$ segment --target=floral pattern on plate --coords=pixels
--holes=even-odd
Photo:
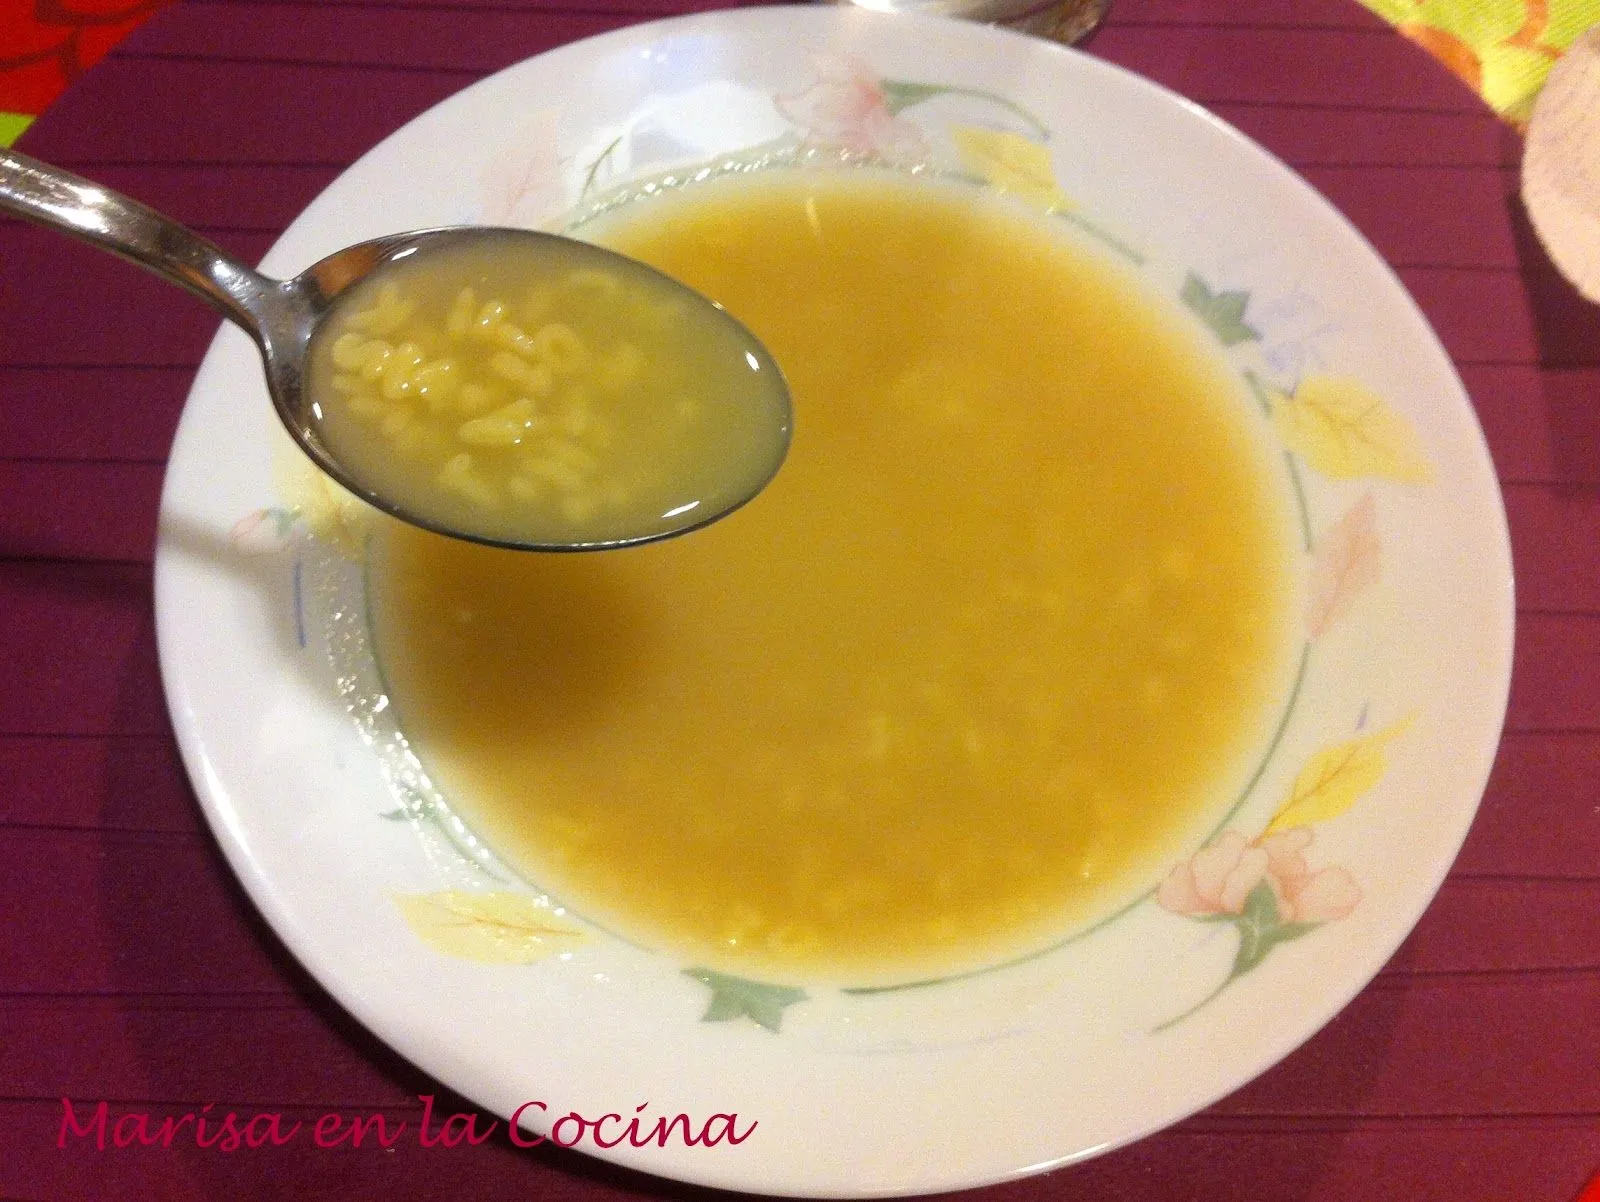
[[[1170,273],[1172,293],[1233,361],[1283,450],[1305,533],[1305,642],[1298,676],[1250,782],[1203,845],[1108,923],[1149,902],[1175,920],[1233,928],[1238,947],[1223,981],[1155,1030],[1171,1028],[1265,962],[1274,949],[1352,914],[1364,896],[1356,877],[1340,865],[1311,866],[1316,826],[1337,820],[1382,780],[1387,746],[1405,730],[1406,721],[1334,743],[1308,759],[1276,808],[1248,823],[1261,809],[1259,788],[1306,688],[1312,649],[1381,586],[1380,489],[1428,484],[1433,473],[1418,434],[1401,415],[1359,381],[1326,373],[1288,377],[1252,309],[1251,289],[1215,287],[1193,269]],[[858,56],[830,55],[814,59],[815,76],[802,87],[769,98],[790,132],[708,163],[672,165],[667,184],[770,161],[798,161],[819,148],[845,163],[939,172],[1003,193],[1086,232],[1136,266],[1157,274],[1135,242],[1083,212],[1058,179],[1050,132],[1027,108],[996,93],[960,86],[885,78]],[[373,743],[386,742],[403,763],[389,775],[401,804],[383,816],[431,829],[474,875],[472,887],[393,896],[400,915],[417,937],[442,954],[494,964],[530,965],[590,935],[547,896],[506,887],[508,875],[455,817],[398,730],[375,734],[379,703],[362,717]],[[659,167],[629,144],[629,129],[611,133],[594,158],[562,162],[556,152],[559,112],[544,108],[529,119],[524,137],[484,173],[483,214],[487,219],[548,226],[563,195],[587,202],[591,214]],[[297,471],[285,486],[283,504],[255,511],[235,523],[228,540],[240,554],[269,554],[296,547],[296,534],[361,566],[360,592],[365,596],[364,518],[360,506],[314,472]],[[702,1022],[746,1021],[777,1034],[788,1009],[809,1000],[806,991],[689,966],[678,970],[710,991]],[[1328,480],[1373,482],[1317,535],[1310,487],[1301,469]],[[305,630],[302,551],[293,566],[297,629]],[[369,628],[358,656],[371,657],[382,688]],[[876,995],[906,986],[842,991],[846,995]],[[1043,956],[1101,928],[1076,932]]]

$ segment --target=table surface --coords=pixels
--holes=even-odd
[[[1571,1202],[1600,1164],[1600,480],[1600,315],[1554,273],[1516,199],[1520,140],[1428,56],[1350,0],[1120,0],[1090,49],[1200,101],[1283,157],[1346,212],[1401,274],[1458,364],[1487,433],[1506,496],[1518,578],[1518,649],[1507,733],[1480,815],[1457,865],[1419,927],[1377,979],[1330,1026],[1277,1068],[1178,1127],[1079,1167],[981,1192],[995,1202],[1054,1199],[1310,1202],[1381,1198]],[[252,1150],[58,1148],[64,1099],[162,1115],[196,1110],[379,1113],[416,1120],[424,1093],[469,1108],[367,1035],[300,970],[235,884],[202,822],[174,747],[157,676],[151,609],[151,558],[164,457],[194,371],[218,325],[207,309],[134,269],[16,222],[0,222],[0,925],[0,1199],[528,1198],[689,1198],[702,1192],[613,1169],[574,1154],[509,1147],[321,1151],[302,1143]],[[20,147],[138,195],[247,257],[260,257],[303,206],[375,140],[482,75],[572,39],[698,5],[690,0],[190,0],[163,11],[77,82],[25,136]]]

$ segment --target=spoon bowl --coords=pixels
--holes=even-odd
[[[260,352],[273,405],[293,440],[324,472],[367,503],[406,522],[449,536],[516,549],[550,551],[609,549],[649,542],[702,527],[735,510],[765,488],[786,458],[792,424],[792,404],[783,376],[760,341],[718,305],[645,265],[595,245],[542,232],[484,227],[446,227],[387,235],[340,249],[288,280],[265,276],[158,212],[98,184],[12,150],[0,149],[0,210],[65,233],[127,259],[196,294],[249,334]],[[733,393],[715,412],[727,427],[700,428],[686,458],[653,454],[671,473],[693,469],[694,488],[651,510],[649,489],[643,502],[598,526],[569,507],[562,522],[522,513],[496,494],[491,504],[464,505],[459,492],[433,486],[443,475],[433,466],[418,467],[411,487],[396,489],[393,471],[381,475],[352,459],[349,440],[330,436],[329,410],[336,399],[312,363],[320,335],[348,315],[346,302],[404,269],[410,273],[440,257],[475,248],[476,254],[528,269],[530,280],[551,263],[561,270],[668,297],[676,324],[661,345],[692,344],[702,349],[693,367],[703,388]],[[544,397],[529,395],[525,425],[529,433],[547,422],[531,410]],[[456,465],[479,447],[450,447]],[[502,450],[518,451],[521,431],[511,431]],[[542,368],[533,350],[512,340],[525,351],[531,372]],[[717,369],[712,379],[704,368],[711,345]],[[522,378],[523,391],[537,392],[538,377]]]

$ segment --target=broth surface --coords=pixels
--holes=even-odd
[[[771,980],[890,983],[969,969],[1052,943],[1136,898],[1207,832],[1240,786],[1283,697],[1288,673],[1289,513],[1238,381],[1186,320],[1149,298],[1127,272],[1041,219],[960,187],[871,172],[771,172],[718,180],[624,207],[596,235],[719,300],[765,342],[793,386],[797,424],[787,465],[757,500],[718,524],[668,543],[584,557],[515,555],[394,528],[376,573],[379,646],[405,730],[455,806],[504,859],[575,909],[627,937],[710,967]]]

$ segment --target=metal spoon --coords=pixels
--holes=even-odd
[[[781,373],[757,339],[713,302],[638,262],[587,243],[531,231],[463,227],[407,232],[365,242],[337,251],[290,280],[269,279],[163,215],[109,189],[15,151],[0,148],[0,210],[63,232],[131,261],[196,294],[250,334],[261,352],[272,402],[292,438],[323,471],[374,506],[412,524],[447,535],[500,546],[532,550],[590,550],[632,545],[686,532],[726,515],[758,494],[780,467],[787,451],[792,420],[791,400]],[[402,503],[329,447],[320,418],[322,397],[308,394],[308,370],[314,335],[336,309],[341,294],[389,264],[408,259],[411,267],[435,248],[445,250],[482,238],[504,239],[506,253],[574,261],[676,293],[693,323],[705,322],[737,371],[752,402],[740,419],[745,456],[742,464],[701,464],[716,485],[633,528],[597,536],[551,531],[547,522],[508,530],[504,516],[480,522],[457,506],[419,503],[415,490]]]
[[[827,0],[834,4],[852,5],[884,12],[911,12],[952,17],[992,24],[1000,24],[1047,39],[1070,45],[1083,41],[1101,24],[1110,6],[1110,0]]]

